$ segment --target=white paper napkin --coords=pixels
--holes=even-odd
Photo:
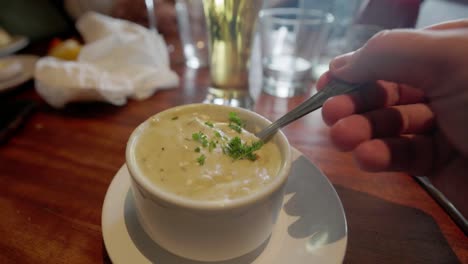
[[[93,12],[89,12],[83,15],[77,22],[76,26],[86,43],[79,54],[77,61],[67,61],[45,56],[37,62],[35,72],[36,91],[52,106],[59,108],[70,102],[79,101],[104,101],[116,105],[124,105],[128,98],[140,100],[148,98],[158,90],[172,88],[178,85],[179,78],[169,67],[169,60],[167,47],[162,37],[157,33],[132,22],[116,19]]]

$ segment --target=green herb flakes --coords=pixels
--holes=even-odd
[[[196,161],[198,162],[200,166],[203,165],[204,165],[206,157],[204,154],[201,154],[197,159]]]
[[[242,128],[239,126],[235,124],[231,123],[229,125],[230,128],[239,133],[240,133],[242,132]]]
[[[251,144],[243,143],[240,137],[237,136],[231,139],[223,135],[220,131],[213,129],[213,133],[210,138],[202,132],[192,133],[192,140],[201,144],[201,146],[194,149],[195,152],[201,154],[196,160],[200,166],[205,164],[206,158],[205,154],[202,153],[201,147],[207,148],[210,153],[219,146],[224,154],[235,160],[240,160],[244,159],[254,161],[258,159],[258,155],[254,152],[261,148],[265,144],[261,141],[256,141]],[[236,132],[241,133],[246,123],[234,112],[230,112],[228,120],[229,120],[228,127]],[[205,121],[204,125],[212,128],[214,127],[214,123],[210,121]]]
[[[263,146],[263,142],[261,141],[254,142],[250,145],[243,143],[239,137],[233,137],[223,149],[223,152],[235,160],[243,159],[247,159],[253,161],[255,161],[258,157],[254,152],[258,150]]]
[[[208,141],[207,137],[204,133],[200,132],[196,133],[194,133],[192,134],[192,138],[193,140],[198,142],[202,144],[203,147],[207,147],[208,145]]]
[[[228,126],[235,131],[239,133],[241,133],[243,128],[245,127],[245,124],[239,117],[235,112],[230,112],[229,115],[229,124]]]
[[[215,141],[211,140],[209,143],[208,148],[210,152],[214,149],[215,149],[217,145]]]
[[[230,123],[234,123],[241,127],[245,126],[244,125],[244,123],[240,118],[235,112],[230,112],[229,115],[229,119]]]

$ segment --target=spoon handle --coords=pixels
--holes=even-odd
[[[358,89],[364,85],[362,84],[352,84],[341,81],[332,78],[324,88],[289,112],[255,135],[261,140],[265,141],[269,139],[278,129],[283,127],[303,116],[321,107],[325,101],[329,98],[337,95],[346,94],[354,91]]]

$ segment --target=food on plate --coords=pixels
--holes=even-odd
[[[51,41],[50,48],[49,47],[48,55],[61,59],[66,60],[76,60],[81,50],[82,46],[77,40],[73,39],[68,39],[64,41],[56,38]]]
[[[9,80],[20,74],[22,69],[22,65],[18,62],[10,59],[2,59],[4,60],[0,60],[0,82]]]
[[[281,165],[281,155],[278,147],[275,143],[269,142],[264,144],[256,136],[245,129],[245,124],[236,112],[222,112],[209,111],[202,107],[195,112],[193,108],[183,109],[177,112],[161,113],[151,118],[145,122],[139,131],[138,138],[135,145],[135,159],[141,172],[151,180],[155,185],[168,192],[196,200],[213,201],[227,201],[246,196],[257,191],[271,182],[278,173]]]
[[[8,45],[12,41],[12,37],[4,29],[0,27],[0,47]]]

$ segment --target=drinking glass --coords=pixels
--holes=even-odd
[[[207,23],[210,56],[209,62],[211,82],[205,102],[210,103],[249,108],[253,108],[253,100],[249,90],[249,62],[254,30],[258,13],[262,6],[262,0],[204,0],[204,11]]]
[[[330,27],[334,17],[329,13],[316,9],[294,8],[269,8],[260,11],[260,30],[262,57],[263,79],[263,91],[269,94],[279,97],[290,97],[304,93],[308,90],[310,85],[312,68],[320,56],[320,51],[325,42]]]
[[[203,0],[177,0],[175,6],[180,37],[187,66],[191,68],[198,68],[207,66],[208,62],[208,39],[206,27],[206,21],[204,15],[203,4]]]
[[[330,61],[335,57],[352,51],[360,47],[370,36],[366,32],[372,31],[371,34],[376,32],[370,28],[362,28],[356,25],[355,24],[356,17],[365,6],[369,0],[336,0],[332,1],[328,0],[316,0],[314,1],[303,1],[304,7],[325,10],[334,16],[334,20],[325,44],[320,52],[319,58],[313,68],[312,75],[314,79],[318,79],[322,74],[328,70]]]

